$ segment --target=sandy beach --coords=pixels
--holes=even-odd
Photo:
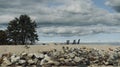
[[[57,44],[59,45],[50,44],[48,45],[28,45],[28,47],[30,48],[26,49],[25,45],[1,45],[0,48],[0,52],[1,54],[10,52],[13,53],[20,54],[18,53],[25,52],[30,52],[28,53],[38,52],[39,50],[39,52],[53,50],[54,49],[61,50],[63,46],[67,46],[71,48],[79,48],[84,47],[91,48],[95,48],[105,50],[109,50],[109,48],[114,49],[118,47],[120,47],[120,46],[116,45],[115,46],[113,45],[96,45],[98,44],[94,45],[91,44],[87,45],[83,44],[75,45],[70,44],[72,45],[61,45]]]

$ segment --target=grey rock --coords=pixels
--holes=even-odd
[[[74,61],[78,63],[78,62],[82,61],[82,58],[78,57],[76,57],[75,56]]]

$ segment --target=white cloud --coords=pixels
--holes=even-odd
[[[7,23],[12,19],[13,19],[15,18],[10,16],[12,15],[1,15],[0,18],[0,23]]]
[[[120,0],[107,0],[106,5],[115,6],[120,6]]]
[[[27,14],[29,15],[39,23],[40,29],[37,30],[41,33],[43,33],[56,35],[64,35],[68,34],[73,35],[85,35],[97,33],[105,33],[120,32],[119,30],[120,22],[120,14],[118,13],[109,13],[107,10],[99,8],[95,6],[92,0],[23,0],[9,0],[11,1],[5,0],[0,0],[0,23],[7,23],[15,17],[17,17],[21,14]],[[112,6],[119,6],[119,0],[108,0],[106,4]],[[101,24],[100,26],[98,25]]]

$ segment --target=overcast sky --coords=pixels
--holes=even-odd
[[[6,25],[5,24],[9,23],[10,20],[14,19],[14,17],[18,17],[22,14],[28,14],[34,21],[35,19],[38,25],[37,31],[39,35],[40,41],[49,42],[53,42],[57,41],[58,42],[62,41],[69,39],[83,39],[80,41],[87,42],[120,42],[119,39],[120,41],[120,0],[0,0],[0,29],[6,29]]]

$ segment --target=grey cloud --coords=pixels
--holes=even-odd
[[[38,31],[40,31],[40,33],[44,34],[45,37],[46,35],[49,36],[54,35],[63,36],[67,34],[67,36],[78,36],[87,35],[101,33],[114,33],[112,32],[116,33],[120,33],[119,25],[118,27],[114,26],[110,26],[100,25],[92,25],[90,26],[80,26],[82,27],[76,26],[77,27],[69,26],[60,26],[58,27],[54,26],[50,27],[46,27],[38,28]]]
[[[110,6],[117,11],[120,12],[120,0],[107,0],[106,5]]]
[[[120,6],[113,6],[113,7],[116,11],[120,12]]]

